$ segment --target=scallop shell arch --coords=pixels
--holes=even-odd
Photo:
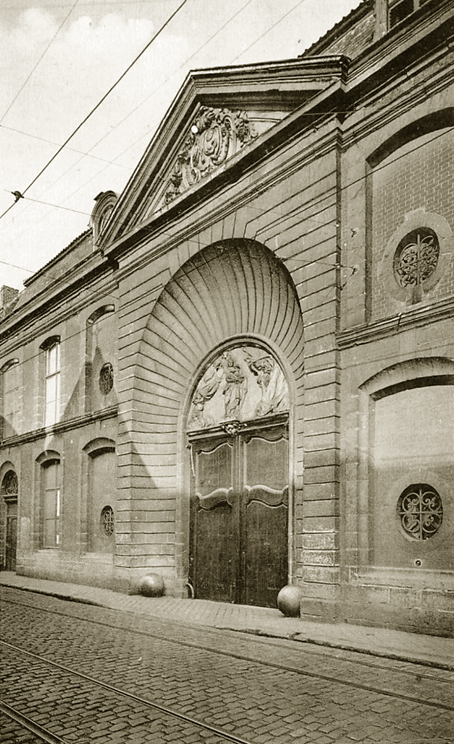
[[[303,323],[298,299],[290,274],[273,252],[255,241],[243,239],[231,239],[212,244],[198,253],[181,266],[161,293],[150,315],[142,340],[136,366],[135,411],[142,421],[146,420],[150,441],[164,442],[160,434],[178,431],[182,414],[188,415],[192,396],[203,371],[220,352],[222,347],[254,343],[263,348],[268,348],[278,360],[287,379],[291,402],[297,402],[303,391]],[[147,446],[148,463],[153,456]]]

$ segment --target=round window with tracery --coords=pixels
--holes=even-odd
[[[397,512],[403,530],[406,536],[414,540],[426,540],[434,536],[441,526],[443,517],[443,510],[441,497],[433,487],[427,484],[412,484],[405,489],[398,500],[397,508]]]
[[[114,512],[111,506],[106,506],[102,509],[100,518],[102,533],[103,531],[104,535],[109,537],[113,535],[114,531]]]
[[[440,252],[440,247],[436,233],[429,228],[419,228],[408,233],[400,242],[394,256],[393,266],[395,279],[400,287],[413,289],[415,300],[421,299],[421,291],[425,283],[434,273],[438,264]]]

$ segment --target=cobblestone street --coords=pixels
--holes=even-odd
[[[351,744],[355,742],[386,744],[390,742],[452,744],[454,726],[453,673],[447,670],[285,640],[264,638],[213,629],[189,627],[179,623],[96,607],[2,587],[2,701],[64,742],[111,744],[117,742],[165,744],[232,741],[259,744],[297,742],[312,744]],[[19,737],[8,720],[1,741],[38,742],[29,732]]]

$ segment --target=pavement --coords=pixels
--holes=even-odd
[[[263,608],[193,599],[181,599],[170,597],[146,597],[138,594],[130,595],[120,593],[107,589],[22,576],[3,570],[0,574],[0,585],[125,612],[153,618],[158,618],[192,626],[202,626],[320,645],[454,670],[454,639],[429,635],[408,633],[389,629],[338,623],[340,624],[311,623],[298,618],[286,617],[277,609]]]

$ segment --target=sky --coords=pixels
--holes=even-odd
[[[184,0],[2,0],[0,11],[0,214],[11,208],[0,220],[0,284],[22,289],[24,281],[87,229],[95,198],[101,192],[111,189],[120,194],[190,70],[205,68],[295,58],[361,2],[356,0],[187,0],[131,69],[92,115],[88,115]],[[87,119],[49,166],[45,168],[63,143]],[[27,192],[16,203],[12,191]]]

